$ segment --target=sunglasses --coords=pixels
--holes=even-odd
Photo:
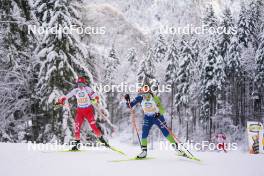
[[[141,95],[146,98],[150,98],[152,96],[148,93],[144,94]]]
[[[77,82],[78,86],[83,87],[87,85],[83,83],[82,83],[78,83]]]

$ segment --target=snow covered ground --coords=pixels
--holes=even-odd
[[[28,151],[27,144],[22,144],[0,143],[0,175],[7,176],[29,176],[33,175],[44,176],[58,175],[63,176],[77,175],[84,176],[125,176],[148,175],[154,176],[161,175],[167,176],[171,174],[177,176],[249,176],[264,176],[264,170],[263,166],[264,160],[264,155],[251,155],[237,151],[235,152],[224,153],[210,152],[199,152],[195,154],[204,161],[200,163],[178,158],[171,151],[166,151],[150,150],[149,156],[155,157],[155,159],[138,161],[116,162],[110,162],[113,160],[124,159],[120,155],[108,150],[98,151],[72,152],[52,152]],[[120,143],[116,141],[110,141],[116,146],[128,153],[131,157],[136,155],[139,151],[138,147]]]

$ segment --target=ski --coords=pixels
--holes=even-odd
[[[88,150],[64,150],[62,151],[57,151],[60,152],[84,152]]]
[[[99,138],[99,143],[103,145],[101,146],[103,146],[115,152],[124,156],[127,156],[123,151],[117,148],[110,145],[105,141],[100,141],[100,140]]]
[[[193,158],[189,158],[192,160],[201,162],[201,160],[200,159],[196,157],[191,157]]]
[[[67,149],[69,150],[61,150],[47,151],[40,151],[43,153],[54,153],[67,152],[85,152],[89,150],[73,150]]]
[[[150,157],[142,158],[132,157],[134,158],[123,159],[117,160],[113,160],[109,162],[124,162],[131,161],[144,160],[149,160],[156,159],[154,157]]]
[[[183,152],[187,155],[185,156],[181,155],[177,155],[177,156],[189,159],[195,161],[199,161],[200,162],[202,161],[198,158],[194,156],[189,156],[191,155],[186,154],[186,152]]]
[[[106,147],[113,151],[124,156],[127,156],[124,152],[119,149],[116,148],[112,146],[108,146],[110,147]]]

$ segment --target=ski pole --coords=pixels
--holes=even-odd
[[[157,118],[161,125],[162,125],[166,128],[176,141],[176,142],[182,146],[192,157],[194,157],[192,153],[187,149],[183,146],[181,142],[172,131],[172,130],[169,129],[166,125],[167,124],[165,124],[158,118]]]
[[[54,106],[54,110],[56,110],[60,108],[67,107],[65,108],[70,108],[70,105],[68,104],[55,104]]]
[[[128,99],[127,104],[128,102],[128,106],[131,112],[132,124],[134,129],[135,129],[139,143],[141,148],[142,148],[141,141],[139,135],[139,131],[136,125],[135,121],[136,117],[135,119],[135,113],[130,104],[130,102]]]

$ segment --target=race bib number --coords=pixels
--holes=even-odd
[[[88,98],[86,97],[82,98],[80,98],[77,100],[78,104],[84,104],[88,102]]]
[[[144,102],[143,105],[143,111],[146,113],[155,113],[156,111],[156,106],[151,102]]]

